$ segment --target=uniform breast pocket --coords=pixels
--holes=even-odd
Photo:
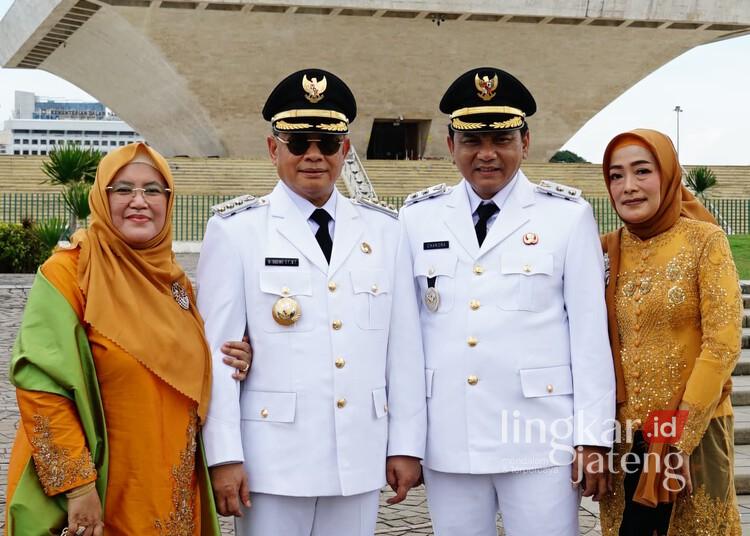
[[[310,273],[281,270],[277,271],[268,270],[259,272],[259,283],[261,294],[259,304],[262,319],[261,323],[264,331],[272,333],[285,332],[297,332],[310,331],[314,325],[308,314],[306,317],[306,307],[312,307],[312,287]],[[283,325],[274,319],[274,307],[280,307],[279,300],[287,297],[295,303],[287,304],[296,307],[299,313],[299,318],[290,325]]]
[[[554,285],[553,277],[554,267],[554,258],[551,253],[537,252],[512,252],[504,254],[501,259],[501,266],[499,284],[498,306],[505,310],[519,310],[537,312],[548,306],[549,293]]]
[[[420,252],[414,259],[414,273],[417,279],[420,295],[420,307],[422,311],[438,314],[449,312],[454,307],[456,291],[456,270],[458,259],[456,255],[448,250]],[[435,290],[427,292],[431,287]]]
[[[356,322],[361,329],[370,330],[381,330],[386,328],[389,323],[392,297],[391,292],[391,282],[386,271],[382,269],[363,270],[351,271],[350,275],[353,288],[356,312]]]

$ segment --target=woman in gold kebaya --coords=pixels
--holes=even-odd
[[[165,158],[141,142],[119,148],[102,159],[88,200],[92,210],[91,227],[74,234],[71,248],[57,251],[42,265],[31,290],[13,354],[10,376],[16,388],[21,420],[8,469],[7,534],[19,536],[66,533],[81,536],[129,536],[151,534],[175,536],[215,535],[219,532],[200,444],[199,428],[206,415],[210,391],[211,358],[188,278],[172,254],[171,214],[174,203],[172,176]],[[232,343],[221,349],[229,355],[224,361],[246,373],[249,360],[249,344]]]
[[[740,354],[742,302],[736,271],[726,236],[710,214],[681,184],[681,169],[670,138],[656,131],[639,129],[617,135],[606,148],[602,168],[612,204],[625,226],[602,238],[610,269],[606,292],[610,333],[617,380],[617,417],[622,433],[614,453],[619,456],[632,452],[640,463],[637,471],[623,471],[620,463],[612,477],[612,491],[601,500],[602,534],[610,536],[687,536],[692,535],[739,536],[741,532],[734,487],[733,416],[731,401],[731,373]],[[682,425],[672,437],[657,437],[651,424],[656,410],[662,421],[673,416]]]

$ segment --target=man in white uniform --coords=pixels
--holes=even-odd
[[[536,111],[534,99],[520,81],[502,70],[488,67],[467,71],[448,88],[439,108],[451,117],[447,144],[463,180],[453,187],[440,185],[408,197],[400,217],[406,230],[421,302],[420,312],[426,364],[428,434],[424,476],[436,536],[496,536],[496,514],[501,511],[507,536],[578,536],[578,492],[571,484],[571,463],[575,452],[585,477],[584,495],[600,496],[607,487],[598,463],[611,445],[615,404],[613,368],[607,333],[602,252],[592,211],[576,190],[558,185],[532,186],[519,167],[527,155],[530,139],[526,118]]]
[[[261,198],[245,196],[220,205],[209,221],[198,266],[199,305],[214,358],[212,400],[203,433],[219,513],[236,516],[237,535],[266,536],[372,536],[376,522],[380,488],[388,481],[398,494],[392,501],[398,503],[418,480],[424,451],[426,422],[423,351],[419,334],[418,304],[406,244],[401,241],[396,212],[369,201],[345,199],[334,187],[349,149],[348,126],[357,114],[354,98],[346,84],[330,72],[310,68],[291,75],[278,84],[266,102],[262,116],[271,122],[272,135],[268,137],[269,154],[281,179],[271,194]],[[254,352],[252,370],[243,385],[224,373],[219,343],[248,331]]]

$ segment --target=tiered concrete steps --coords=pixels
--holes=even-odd
[[[188,158],[178,157],[169,159],[179,193],[231,195],[245,193],[261,194],[269,191],[276,182],[276,171],[268,159],[263,158],[246,160],[218,158]],[[452,184],[458,181],[459,175],[454,165],[448,160],[395,161],[387,160],[364,160],[363,164],[380,198],[404,197],[410,193],[441,182]],[[601,173],[601,166],[594,164],[570,164],[524,163],[523,170],[532,181],[546,179],[570,185],[582,189],[586,197],[607,197]],[[5,156],[0,156],[0,192],[30,192],[57,191],[57,187],[41,184],[46,178],[40,168],[46,157],[36,156]],[[711,197],[724,198],[750,198],[750,166],[711,166],[717,176],[718,185],[710,191]]]
[[[743,321],[742,354],[734,370],[732,399],[735,415],[735,484],[739,495],[750,495],[750,281],[742,282],[742,288],[745,313]]]

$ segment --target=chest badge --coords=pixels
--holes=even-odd
[[[190,303],[189,297],[185,289],[177,282],[173,282],[171,289],[172,295],[175,300],[182,309],[187,310],[189,309]]]
[[[435,287],[436,277],[432,276],[427,278],[428,287],[425,292],[423,300],[426,307],[430,312],[434,313],[438,310],[440,303],[440,296],[438,291]]]
[[[372,247],[366,242],[362,242],[360,246],[361,251],[366,254],[370,254],[372,251]]]
[[[294,299],[285,295],[277,300],[272,307],[272,315],[274,320],[279,324],[283,326],[290,326],[296,323],[301,318],[301,305]]]
[[[522,239],[524,244],[527,245],[534,245],[538,244],[539,240],[539,236],[535,233],[533,232],[529,232],[524,234]]]

